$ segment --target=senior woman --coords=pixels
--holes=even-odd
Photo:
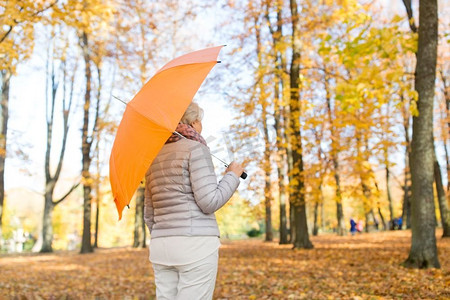
[[[243,171],[242,166],[234,162],[229,165],[221,181],[217,183],[210,152],[205,141],[201,135],[203,110],[196,103],[192,102],[183,116],[176,130],[184,137],[174,134],[169,138],[146,173],[146,182],[144,219],[151,233],[150,252],[150,259],[154,270],[157,299],[212,299],[217,274],[219,241],[219,231],[214,213],[228,201],[239,185],[239,177]]]

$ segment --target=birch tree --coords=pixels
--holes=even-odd
[[[80,184],[76,183],[60,198],[55,200],[54,191],[60,177],[64,159],[68,136],[69,128],[69,117],[72,111],[73,91],[77,66],[77,61],[70,61],[69,44],[67,40],[62,42],[64,47],[58,51],[56,44],[61,41],[55,41],[55,34],[60,34],[56,28],[56,32],[52,30],[52,36],[48,53],[46,73],[47,77],[46,102],[46,114],[47,136],[45,158],[45,179],[44,208],[42,234],[43,241],[40,252],[52,252],[53,231],[52,220],[52,216],[54,208],[69,196],[72,191]],[[55,116],[55,110],[58,106],[57,100],[61,101],[61,112],[62,122],[61,127],[62,131],[61,144],[58,157],[56,161],[56,169],[53,173],[51,172],[52,160],[51,155],[55,140],[54,138]],[[59,62],[60,64],[59,71],[55,70],[55,57],[60,57]],[[57,99],[57,93],[62,82],[61,100]]]

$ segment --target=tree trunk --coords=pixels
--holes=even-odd
[[[300,123],[301,110],[300,103],[300,55],[301,43],[298,30],[298,20],[299,18],[296,0],[290,0],[290,4],[292,19],[292,54],[290,74],[290,99],[289,103],[290,111],[290,141],[292,148],[293,170],[294,182],[291,182],[292,185],[290,197],[292,203],[294,207],[295,235],[294,248],[303,248],[307,249],[314,248],[309,238],[307,223],[306,211],[304,178],[302,144],[302,139]]]
[[[443,233],[442,237],[450,237],[450,212],[448,207],[447,198],[443,185],[441,171],[439,163],[437,159],[436,155],[434,155],[434,177],[438,198],[439,207],[442,225],[443,229]]]
[[[393,204],[389,182],[390,182],[390,170],[388,164],[387,155],[386,153],[386,158],[385,162],[386,168],[386,185],[387,195],[389,207],[390,218],[391,222],[394,218],[393,205]],[[387,150],[386,151],[387,153]]]
[[[289,192],[289,231],[288,229],[289,235],[289,241],[287,241],[291,244],[294,244],[295,242],[295,238],[296,226],[295,222],[294,205],[292,201],[291,194],[291,192]]]
[[[447,181],[447,192],[450,192],[450,159],[449,154],[450,156],[449,150],[447,144],[449,140],[450,128],[450,86],[444,73],[442,65],[439,69],[439,73],[441,78],[443,87],[442,88],[444,96],[444,101],[443,106],[446,108],[442,112],[442,124],[441,122],[442,131],[443,143],[446,161]],[[450,197],[450,193],[448,196]]]
[[[100,212],[101,196],[100,187],[101,182],[100,165],[100,149],[99,151],[100,137],[101,133],[100,130],[94,130],[93,137],[95,133],[96,140],[95,151],[94,151],[96,158],[96,167],[95,186],[96,204],[95,223],[94,248],[98,248],[99,224],[99,220],[100,220],[99,216]],[[94,62],[97,72],[98,76],[97,81],[98,79],[97,92],[97,109],[96,113],[98,119],[98,114],[101,95],[103,85],[102,84],[102,63],[101,59]],[[107,111],[108,111],[109,103],[104,110],[105,116]],[[113,79],[114,81],[114,74]]]
[[[280,124],[281,116],[281,107],[279,104],[279,99],[277,96],[275,103],[275,128],[277,135],[277,141],[276,143],[278,151],[277,164],[277,168],[279,187],[279,202],[280,216],[279,214],[280,222],[280,229],[279,227],[280,237],[279,244],[288,244],[287,216],[286,207],[287,200],[286,193],[287,189],[286,160],[286,150],[284,146],[284,139],[281,130],[282,125]],[[278,90],[276,87],[276,93]],[[276,95],[280,95],[277,92]]]
[[[146,248],[146,239],[147,235],[146,233],[147,227],[144,220],[144,213],[142,215],[142,233],[143,237],[142,238],[142,244],[141,248]],[[142,211],[144,212],[145,200],[145,198],[143,202],[142,200]]]
[[[380,217],[380,220],[383,227],[384,232],[385,231],[387,230],[386,226],[386,222],[383,215],[381,211],[381,209],[380,205],[378,205],[377,210]]]
[[[316,236],[318,235],[319,228],[323,228],[324,223],[323,220],[324,217],[323,212],[323,205],[324,199],[322,186],[323,184],[321,178],[321,182],[319,186],[320,195],[319,195],[318,199],[316,199],[314,210],[314,220],[313,235]],[[319,211],[319,207],[321,210],[320,221],[320,227],[318,221]],[[323,176],[323,174],[320,175]]]
[[[343,236],[346,234],[346,230],[343,212],[342,197],[340,182],[338,152],[339,151],[336,139],[332,139],[331,144],[331,157],[333,164],[333,170],[336,187],[336,208],[337,226],[336,231],[338,235]],[[328,117],[330,125],[330,133],[332,137],[336,137],[334,122],[333,112],[331,104],[331,98],[329,90],[329,84],[328,79],[326,76],[324,81],[326,96]]]
[[[98,139],[97,142],[95,149],[96,161],[97,174],[95,177],[95,195],[96,195],[95,199],[96,207],[95,205],[96,210],[95,215],[95,227],[94,242],[93,247],[94,249],[98,248],[98,241],[99,225],[100,203],[100,165],[99,148]]]
[[[313,232],[313,236],[317,236],[318,234],[318,217],[319,203],[320,202],[316,201],[314,207],[314,217]]]
[[[295,231],[295,237],[294,248],[297,249],[303,248],[304,249],[312,249],[313,245],[310,240],[307,228],[306,206],[303,202],[303,204],[299,204],[294,207],[295,219],[295,223],[296,223],[295,227],[299,229]]]
[[[48,253],[53,251],[52,246],[53,238],[53,234],[52,217],[54,206],[53,200],[53,196],[54,186],[55,182],[48,182],[46,185],[45,199],[43,219],[42,238],[42,245],[40,251],[42,253]]]
[[[403,223],[406,223],[406,227],[407,229],[411,229],[411,203],[409,194],[410,194],[410,186],[405,184],[403,188],[404,192],[403,203],[402,217]]]
[[[270,153],[271,151],[268,131],[267,116],[267,100],[264,95],[265,93],[264,81],[262,78],[258,78],[257,89],[259,93],[259,97],[258,102],[261,106],[261,114],[264,138],[264,142],[265,150],[264,148],[263,166],[265,185],[264,189],[265,205],[265,241],[272,241],[273,239],[271,205],[272,201],[271,188],[271,182],[270,178],[271,172]],[[263,66],[261,48],[261,25],[259,19],[259,15],[254,15],[256,46],[256,51],[259,68]],[[261,76],[258,71],[257,76]]]
[[[274,116],[275,122],[274,126],[276,133],[276,146],[278,151],[278,155],[276,159],[277,163],[277,168],[279,187],[280,216],[280,226],[279,230],[280,236],[279,244],[288,244],[288,237],[286,213],[286,168],[286,150],[284,144],[283,132],[282,132],[284,116],[283,112],[283,108],[281,104],[281,100],[283,96],[284,85],[282,72],[283,60],[283,56],[278,47],[280,41],[283,36],[282,27],[282,6],[279,0],[275,3],[277,15],[276,30],[272,25],[269,16],[269,2],[266,3],[266,19],[269,24],[269,29],[271,33],[273,45],[272,48],[274,52],[275,77],[274,84]]]
[[[288,184],[286,187],[288,191],[289,199],[289,243],[294,243],[295,239],[294,233],[295,231],[295,221],[294,208],[293,203],[291,197],[291,191],[290,184],[294,178],[292,170],[294,169],[293,160],[293,154],[292,147],[289,135],[291,129],[289,128],[291,123],[290,118],[290,110],[287,106],[285,117],[286,115],[285,124],[285,132],[284,132],[286,143],[286,154],[287,164]]]
[[[83,205],[83,228],[81,253],[89,253],[93,252],[91,241],[91,202],[92,178],[89,170],[91,163],[91,159],[90,152],[92,140],[89,140],[89,112],[91,104],[91,79],[92,77],[90,68],[91,66],[91,61],[89,51],[88,38],[86,32],[82,32],[81,42],[85,64],[85,78],[86,82],[85,99],[83,110],[84,112],[82,134],[82,167],[83,189],[83,196],[84,200]]]
[[[323,231],[325,228],[325,218],[324,205],[323,200],[320,204],[321,214],[321,223],[320,227],[322,228]],[[323,199],[323,196],[322,197]]]
[[[143,247],[144,245],[144,241],[143,243],[145,232],[142,231],[142,225],[144,221],[143,214],[144,213],[143,208],[144,201],[145,195],[145,187],[141,184],[138,189],[136,195],[136,207],[135,211],[134,234],[134,239],[133,246],[134,248]]]
[[[70,87],[70,94],[68,104],[66,101],[66,82],[67,74],[66,61],[61,59],[61,63],[63,75],[61,79],[63,83],[62,100],[62,110],[61,108],[63,123],[62,129],[63,133],[56,170],[52,176],[51,171],[51,158],[53,138],[54,115],[56,104],[56,97],[59,84],[56,79],[57,75],[54,69],[54,61],[50,58],[52,54],[49,47],[46,71],[47,80],[46,85],[46,114],[47,136],[44,168],[45,178],[44,213],[43,218],[42,235],[42,243],[40,251],[44,253],[48,252],[52,252],[53,232],[52,216],[55,206],[62,202],[79,184],[74,185],[61,199],[54,201],[54,190],[60,176],[64,159],[69,127],[68,121],[73,97],[73,84],[76,71],[73,70]],[[51,88],[51,93],[47,92],[49,87]],[[51,70],[48,69],[51,61]]]
[[[91,241],[91,187],[86,183],[83,187],[83,195],[84,199],[83,208],[83,225],[82,244],[80,253],[84,254],[85,253],[92,253],[93,249]],[[84,177],[85,180],[89,179],[89,177]]]
[[[385,231],[387,230],[386,226],[386,222],[384,217],[381,211],[381,209],[380,200],[378,196],[377,199],[377,211],[380,217],[380,220],[382,224],[384,232]],[[379,188],[377,182],[375,181],[374,183],[377,191],[379,195]],[[374,217],[374,222],[376,222],[375,215],[372,210],[373,219]],[[378,221],[377,229],[379,229],[379,223]]]
[[[42,253],[48,253],[53,251],[52,247],[53,237],[53,229],[52,218],[54,206],[53,199],[53,195],[55,187],[59,175],[58,171],[52,178],[50,171],[50,158],[52,147],[52,143],[54,119],[54,115],[57,87],[58,85],[55,79],[56,75],[54,71],[54,64],[52,59],[51,64],[51,74],[49,69],[50,59],[50,47],[47,58],[46,71],[46,111],[47,133],[46,147],[44,169],[46,181],[45,184],[44,205],[44,209],[42,231],[42,243],[40,251]],[[51,89],[51,94],[49,94],[48,90],[49,86]]]
[[[406,142],[405,151],[405,166],[404,173],[403,196],[403,201],[402,216],[403,224],[406,224],[406,228],[409,229],[411,228],[411,176],[409,164],[409,158],[411,154],[411,145],[409,133],[410,124],[410,116],[409,109],[406,108],[404,104],[402,110],[403,118],[403,126],[405,134],[405,144]],[[402,95],[403,103],[405,99]]]
[[[287,189],[287,169],[286,171],[287,164],[287,160],[286,149],[284,145],[285,140],[283,137],[282,128],[283,126],[281,121],[282,115],[282,108],[280,104],[280,95],[278,87],[278,83],[275,83],[275,93],[276,97],[275,102],[275,125],[274,125],[277,137],[276,138],[276,146],[278,150],[277,163],[277,168],[279,187],[279,206],[280,229],[279,227],[280,237],[279,244],[288,244],[287,216],[286,207],[287,199],[286,195]]]
[[[95,223],[95,230],[94,243],[93,248],[98,248],[98,242],[99,224],[100,204],[100,199],[97,193],[96,202],[96,206]]]
[[[265,241],[273,241],[272,219],[271,206],[272,201],[271,186],[271,181],[270,177],[271,173],[270,158],[270,143],[268,135],[267,121],[266,112],[266,108],[264,104],[262,108],[264,132],[265,149],[264,154],[264,159],[263,166],[264,164],[265,184],[264,190],[265,200],[265,229],[266,227]]]
[[[413,133],[410,164],[412,179],[412,243],[408,259],[404,263],[405,267],[418,268],[440,267],[437,251],[435,232],[435,210],[433,193],[434,167],[433,124],[433,103],[435,92],[435,80],[436,74],[438,17],[437,0],[420,0],[419,13],[419,35],[415,81],[415,88],[419,95],[417,104],[419,115],[413,117]]]
[[[371,211],[373,206],[372,203],[372,192],[368,184],[367,179],[368,175],[367,174],[369,171],[365,169],[360,169],[359,171],[358,169],[361,184],[361,188],[363,192],[363,203],[365,219],[365,232],[368,232],[368,226],[369,222],[368,217]],[[360,140],[358,131],[356,134],[357,148],[358,157],[363,157],[360,150],[361,146],[360,145]],[[364,156],[364,161],[368,161],[367,160]],[[363,166],[363,164],[360,165]]]
[[[337,226],[337,234],[343,237],[346,233],[344,218],[342,200],[342,196],[340,182],[340,177],[338,171],[338,162],[337,160],[334,156],[333,159],[334,171],[334,175],[336,186],[336,204]]]
[[[9,114],[9,93],[11,73],[7,70],[1,70],[2,84],[1,88],[2,96],[0,108],[1,108],[0,117],[1,118],[0,123],[1,128],[0,129],[0,241],[2,238],[2,226],[3,212],[5,192],[4,191],[4,176],[5,166],[6,152],[7,134],[7,130]]]
[[[446,110],[445,117],[446,115],[447,124],[446,128],[442,130],[445,130],[448,134],[450,131],[450,86],[445,76],[442,71],[443,70],[439,70],[443,84],[443,89],[445,104]],[[449,151],[447,147],[447,141],[444,141],[444,147],[446,156],[447,176],[447,192],[450,192],[450,164]]]
[[[287,224],[286,203],[286,193],[284,189],[280,194],[280,230],[279,228],[280,233],[280,237],[279,244],[288,244],[288,235]]]

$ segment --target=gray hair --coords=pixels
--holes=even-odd
[[[201,121],[203,117],[203,113],[204,113],[202,108],[200,108],[198,104],[194,102],[191,102],[191,103],[188,107],[181,120],[180,123],[190,125],[197,120]]]

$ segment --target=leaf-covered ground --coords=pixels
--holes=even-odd
[[[220,251],[220,264],[214,299],[450,299],[450,239],[442,239],[438,236],[438,246],[441,269],[419,270],[405,269],[399,265],[407,256],[409,251],[410,231],[393,232],[365,234],[354,236],[341,237],[326,235],[312,238],[315,248],[311,250],[292,250],[290,245],[281,246],[276,243],[266,243],[259,240],[224,242]],[[92,254],[82,255],[72,252],[64,252],[42,255],[0,256],[0,299],[94,299],[154,299],[153,271],[147,259],[149,251],[145,249],[117,248],[115,249],[101,249]]]

